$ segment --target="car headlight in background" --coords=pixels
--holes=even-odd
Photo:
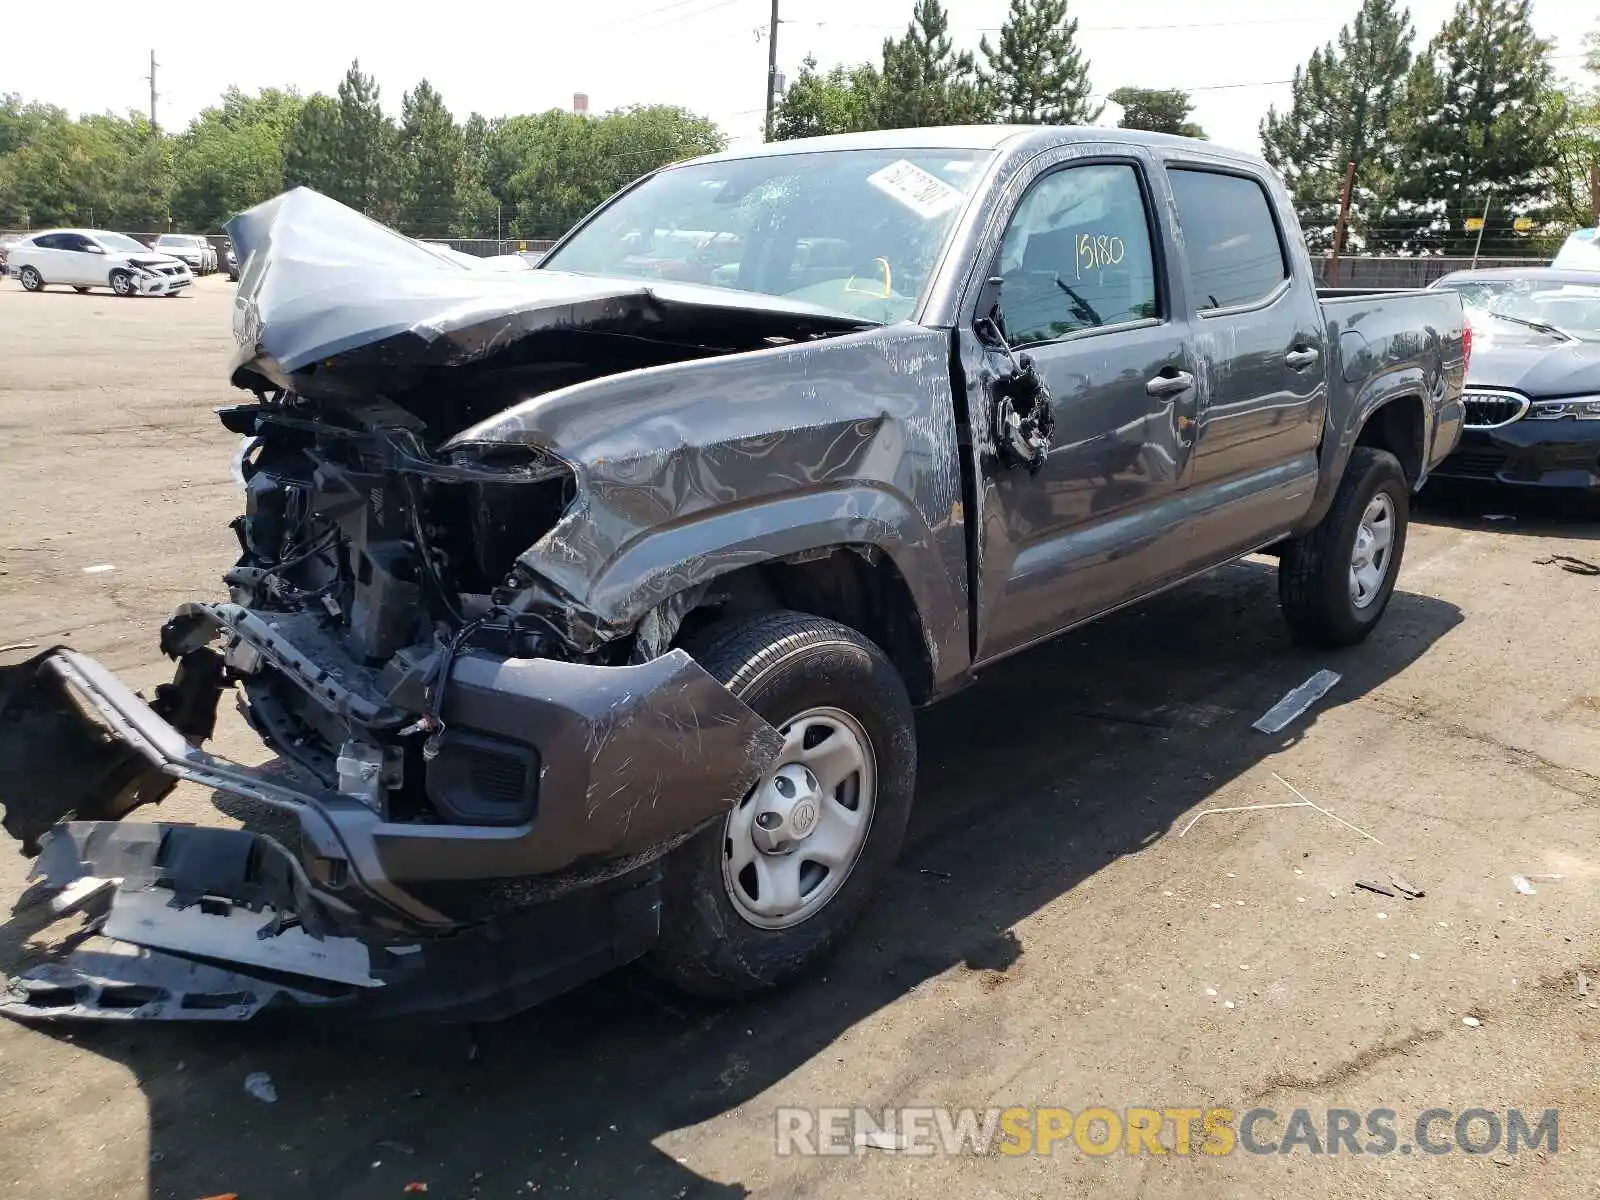
[[[1581,420],[1600,420],[1600,395],[1591,395],[1560,400],[1534,401],[1527,414],[1528,419],[1550,420],[1570,417]]]

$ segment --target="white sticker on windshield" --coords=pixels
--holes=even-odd
[[[936,176],[906,160],[899,160],[867,177],[870,184],[905,205],[924,219],[931,219],[957,207],[964,197],[961,192]]]

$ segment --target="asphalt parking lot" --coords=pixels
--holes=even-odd
[[[354,1027],[286,1021],[216,1029],[0,1026],[0,1185],[39,1200],[399,1197],[423,1183],[431,1197],[1043,1196],[1242,1197],[1583,1197],[1600,1187],[1600,715],[1600,579],[1536,562],[1556,554],[1600,562],[1600,513],[1593,505],[1455,493],[1430,502],[1413,528],[1398,592],[1379,634],[1358,650],[1322,657],[1291,649],[1277,609],[1270,562],[1250,560],[1010,663],[920,721],[924,761],[907,854],[874,911],[824,976],[758,1003],[716,1010],[682,1003],[627,970],[511,1022],[479,1029]],[[168,678],[154,641],[158,625],[182,599],[216,594],[235,552],[229,436],[210,411],[225,401],[232,286],[213,276],[179,299],[119,300],[106,293],[28,295],[0,280],[0,643],[72,644],[149,687]],[[904,1106],[1304,1109],[1396,1110],[1403,1136],[1423,1110],[1560,1111],[1557,1152],[1128,1154],[1088,1155],[1066,1139],[1050,1155],[918,1156],[871,1148],[839,1158],[776,1153],[779,1107]],[[45,953],[39,910],[12,910],[28,864],[0,852],[0,972]],[[1284,692],[1326,666],[1344,678],[1305,718],[1272,737],[1249,727]],[[226,822],[204,793],[185,788],[164,805],[162,817]],[[1349,826],[1305,806],[1194,817],[1205,809],[1294,802],[1277,776]],[[240,720],[225,710],[219,752],[260,759]],[[1396,875],[1425,894],[1415,899],[1355,888]],[[275,1104],[246,1094],[247,1075],[271,1075]]]

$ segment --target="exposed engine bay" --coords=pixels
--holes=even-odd
[[[812,546],[905,543],[954,566],[917,584],[964,588],[946,333],[909,326],[887,329],[809,303],[686,284],[474,269],[302,188],[248,211],[228,227],[244,264],[236,300],[233,383],[254,398],[218,410],[240,445],[234,462],[244,508],[232,525],[241,554],[224,575],[228,598],[184,603],[161,625],[160,646],[177,673],[147,700],[92,660],[58,647],[0,671],[0,806],[59,912],[90,911],[110,947],[82,951],[16,979],[0,1013],[27,1018],[237,1019],[283,1001],[484,1017],[515,1010],[639,954],[657,937],[659,858],[749,793],[783,746],[778,732],[672,642],[680,622],[722,571],[813,554]],[[294,836],[124,820],[186,779],[292,815]],[[208,753],[220,699],[229,694],[280,764],[250,768]],[[964,600],[951,595],[937,636],[964,640]],[[805,505],[752,522],[739,506],[766,498]],[[916,507],[883,487],[904,474]],[[933,524],[955,554],[932,555]]]

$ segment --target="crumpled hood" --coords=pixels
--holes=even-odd
[[[370,391],[403,386],[421,369],[480,364],[540,333],[593,330],[663,340],[722,341],[716,334],[763,332],[794,339],[859,329],[871,323],[809,304],[703,286],[598,277],[538,270],[510,271],[474,267],[460,256],[425,246],[311,189],[295,188],[242,213],[226,225],[243,267],[235,302],[235,383],[252,373],[306,395],[359,388]]]
[[[181,266],[185,265],[181,259],[163,252],[149,252],[129,255],[127,261],[130,265],[145,267],[167,267],[175,265]]]
[[[1469,387],[1499,387],[1518,391],[1534,399],[1553,398],[1600,393],[1600,343],[1582,342],[1558,342],[1529,330],[1531,337],[1481,338],[1475,340],[1467,383]]]

